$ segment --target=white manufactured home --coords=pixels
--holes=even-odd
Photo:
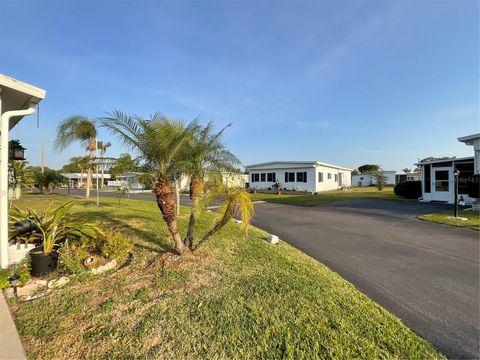
[[[344,186],[351,186],[351,173],[352,169],[320,162],[316,161],[274,161],[256,164],[248,165],[246,167],[249,174],[249,188],[256,189],[272,189],[275,184],[286,190],[301,191],[306,191],[314,193],[331,190],[336,190]]]
[[[376,185],[376,179],[374,175],[369,173],[365,174],[352,175],[352,181],[353,186],[361,186],[359,187],[371,186]],[[396,184],[396,171],[381,171],[383,175],[385,178],[385,185],[390,185],[392,186]]]

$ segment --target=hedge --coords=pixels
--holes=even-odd
[[[396,195],[410,199],[416,199],[422,196],[422,190],[421,181],[402,181],[397,184],[396,184],[394,188],[394,192]]]

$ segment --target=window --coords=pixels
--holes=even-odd
[[[424,165],[423,171],[424,173],[424,192],[426,193],[430,193],[431,191],[431,165]]]
[[[295,182],[295,173],[293,172],[285,172],[285,180],[286,184],[288,182]]]
[[[255,182],[259,182],[259,174],[257,173],[253,173],[252,176],[252,183]]]
[[[447,170],[436,170],[435,173],[435,191],[440,192],[448,192],[449,190],[449,171]]]
[[[361,178],[360,176],[360,180],[364,180],[364,179],[363,175]]]
[[[261,173],[260,175],[261,179],[261,182],[265,182],[266,180],[266,174],[265,173]]]
[[[338,182],[338,174],[334,174],[334,181],[337,182]]]
[[[306,183],[307,181],[307,172],[297,172],[296,175],[297,182],[301,182]]]
[[[329,173],[327,175],[327,179],[331,180],[332,177],[330,176],[333,174]]]
[[[267,181],[270,182],[276,182],[276,174],[274,173],[267,173]]]
[[[318,182],[322,182],[324,181],[323,178],[323,172],[319,172],[318,175]]]

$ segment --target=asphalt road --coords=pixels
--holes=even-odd
[[[362,200],[310,207],[265,203],[256,205],[253,224],[278,236],[290,244],[323,263],[359,288],[363,292],[397,316],[414,331],[432,343],[449,358],[479,358],[479,233],[474,230],[455,228],[414,219],[416,215],[446,208],[443,204],[404,203],[374,200]]]
[[[281,239],[323,263],[359,288],[363,292],[397,316],[414,331],[429,341],[450,358],[479,358],[480,311],[479,296],[479,233],[475,230],[456,228],[417,220],[416,215],[451,209],[449,205],[432,203],[400,202],[377,200],[356,200],[312,207],[265,203],[256,204],[253,224],[271,233],[278,235]],[[132,199],[154,200],[153,194],[129,194]],[[189,205],[188,196],[182,196],[182,204]],[[101,196],[116,196],[112,193]]]

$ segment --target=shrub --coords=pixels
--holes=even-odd
[[[126,255],[131,252],[133,248],[133,244],[130,238],[126,237],[121,234],[113,230],[109,230],[105,232],[105,237],[101,241],[99,248],[103,256],[109,259],[117,259],[121,257]]]
[[[6,288],[10,287],[9,277],[13,277],[17,278],[19,287],[23,286],[31,279],[28,261],[26,259],[18,263],[11,265],[5,269],[0,269],[0,289]]]
[[[402,181],[395,185],[394,189],[394,193],[399,196],[404,197],[408,199],[416,199],[420,197],[421,197],[422,193],[421,181]]]
[[[0,269],[0,289],[8,288],[10,286],[9,282],[10,272],[5,269]]]
[[[59,271],[64,273],[79,274],[86,272],[86,269],[83,263],[84,259],[89,255],[85,247],[72,245],[67,243],[59,249],[59,260],[58,267]]]

